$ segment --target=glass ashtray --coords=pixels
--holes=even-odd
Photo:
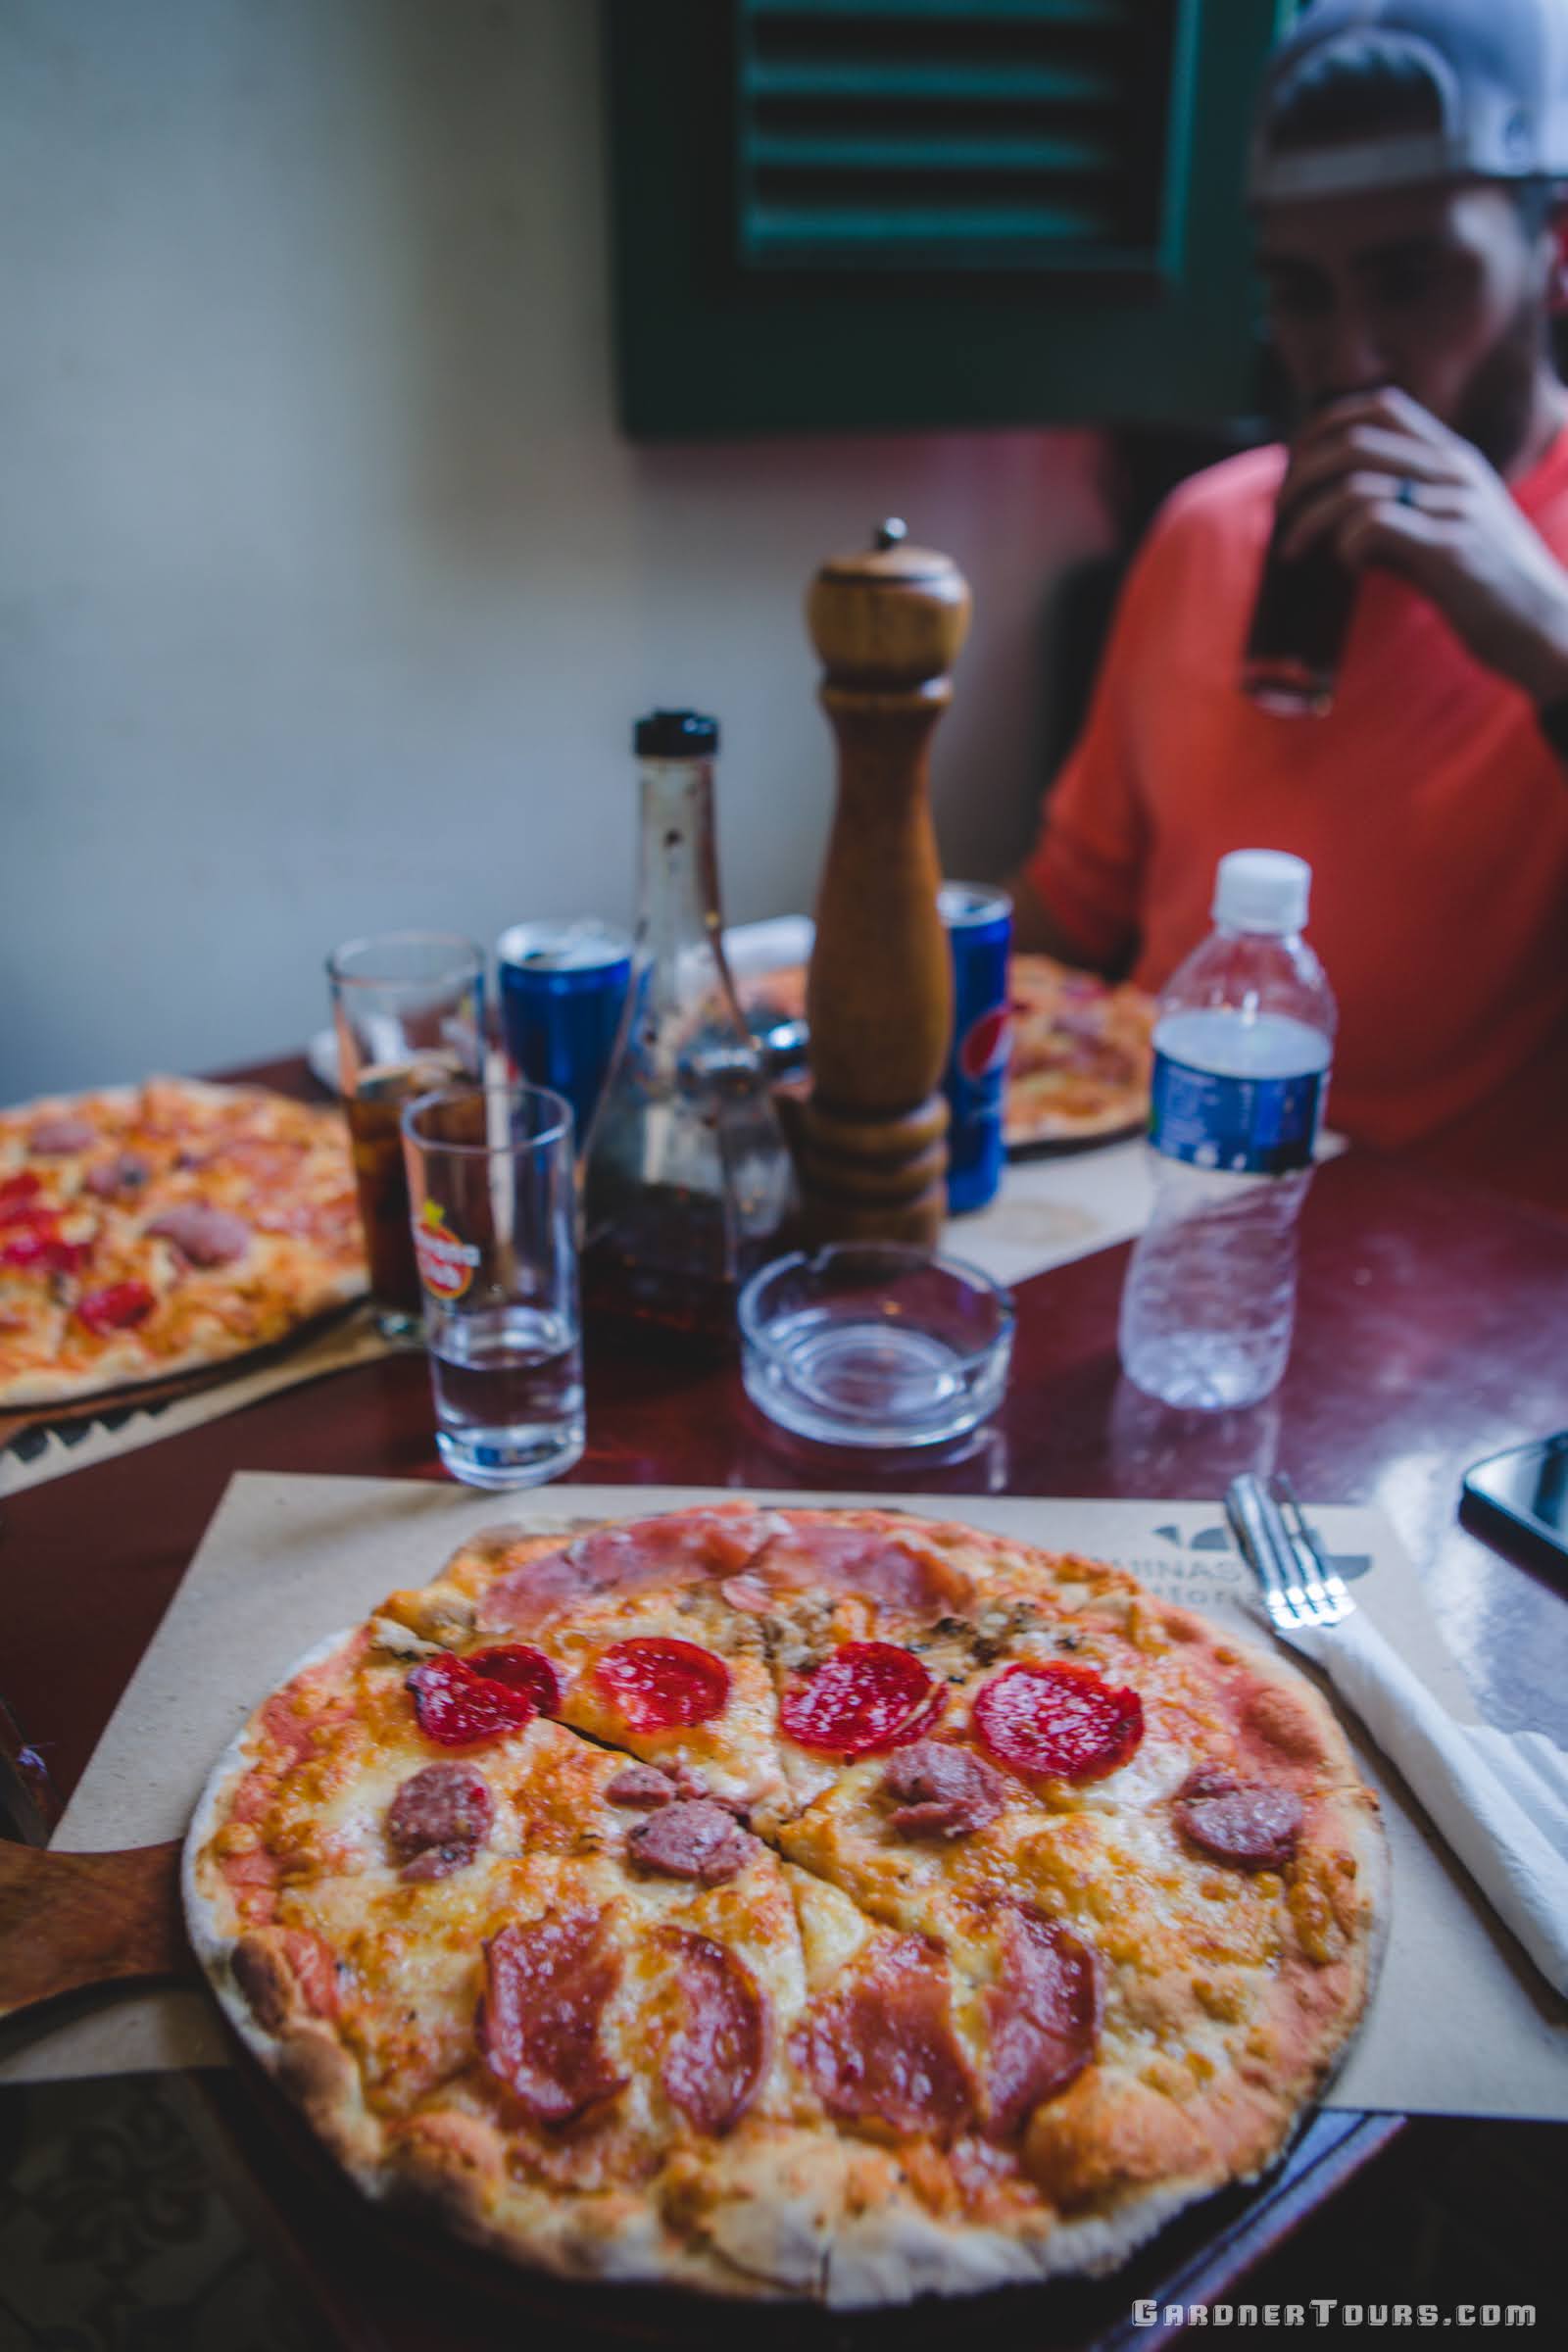
[[[842,1243],[782,1257],[760,1270],[744,1288],[738,1303],[744,1384],[753,1401],[770,1419],[800,1436],[833,1445],[890,1448],[937,1445],[967,1434],[994,1412],[1005,1389],[1015,1318],[1010,1296],[977,1268],[918,1247],[887,1243]]]

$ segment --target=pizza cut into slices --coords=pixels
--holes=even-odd
[[[366,1286],[366,1271],[346,1132],[340,1111],[307,1105],[260,1089],[156,1077],[142,1086],[51,1099],[0,1111],[0,1407],[52,1404],[216,1364],[278,1340]]]
[[[1102,1141],[1129,1133],[1148,1122],[1156,1001],[1129,983],[1116,984],[1044,955],[1018,953],[1008,961],[1009,1041],[1004,1096],[1004,1130],[1006,1147],[1017,1150]],[[750,976],[740,984],[741,1002],[753,1018],[804,1019],[807,968],[803,965]]]
[[[476,2241],[556,2273],[858,2306],[1109,2266],[1195,2196],[1264,2168],[1334,2067],[1369,1997],[1385,1909],[1378,1816],[1331,1711],[1296,1670],[1148,1593],[1121,1571],[947,1523],[879,1510],[776,1510],[742,1501],[546,1537],[501,1527],[466,1543],[430,1586],[393,1593],[365,1628],[327,1643],[260,1708],[212,1777],[186,1846],[191,1934],[230,2017],[369,2192],[417,2198]]]
[[[1114,984],[1043,955],[1023,954],[1010,958],[1008,982],[1012,1020],[1010,1053],[1004,1098],[1004,1132],[1009,1149],[1101,1140],[1140,1127],[1149,1118],[1155,1000],[1128,983]]]

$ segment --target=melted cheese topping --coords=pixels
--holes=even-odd
[[[931,1531],[975,1592],[967,1613],[919,1623],[861,1594],[784,1594],[767,1616],[726,1603],[714,1584],[601,1595],[527,1636],[558,1667],[563,1713],[471,1748],[444,1750],[422,1736],[407,1689],[411,1643],[474,1648],[485,1639],[484,1589],[521,1550],[500,1535],[469,1547],[447,1580],[384,1603],[382,1640],[368,1636],[269,1702],[251,1732],[252,1772],[239,1782],[202,1864],[203,1882],[231,1934],[262,1921],[321,1938],[336,1960],[342,2027],[369,2105],[393,2136],[460,2127],[496,2150],[530,2244],[558,2246],[564,2194],[588,2202],[635,2191],[650,2238],[623,2236],[621,2260],[666,2271],[697,2242],[743,2275],[808,2281],[855,2197],[913,2197],[923,2211],[1040,2230],[1054,2207],[1113,2206],[1158,2159],[1168,2172],[1210,2141],[1181,2119],[1214,2097],[1259,2162],[1280,2120],[1255,2085],[1292,2056],[1279,2005],[1290,1972],[1334,1971],[1365,1946],[1369,1899],[1334,1803],[1355,1776],[1309,1710],[1113,1569],[989,1544],[966,1531]],[[1010,1904],[1055,1921],[1099,1956],[1103,2016],[1093,2065],[1036,2114],[1019,2145],[919,2143],[890,2181],[875,2121],[831,2124],[789,2054],[792,2028],[891,1929],[944,1947],[958,2046],[981,2081]],[[778,1698],[799,1672],[847,1639],[906,1640],[949,1692],[938,1736],[966,1740],[975,1693],[1007,1663],[1069,1658],[1140,1692],[1145,1736],[1129,1762],[1096,1782],[1017,1782],[999,1820],[957,1838],[899,1836],[880,1756],[844,1763],[799,1751],[780,1732]],[[564,2132],[532,2122],[484,2062],[475,2032],[490,1937],[584,1907],[600,1915],[619,1972],[595,2027],[607,2066],[625,2087]],[[662,2055],[681,2015],[680,1936],[703,1936],[731,1955],[761,1994],[767,2022],[763,2068],[745,2117],[720,2140],[697,2131],[664,2089]],[[626,1838],[648,1815],[606,1798],[632,1756],[748,1808],[758,1840],[737,1875],[712,1887],[635,1866]],[[1283,1873],[1225,1865],[1184,1838],[1170,1800],[1200,1762],[1293,1787],[1307,1809],[1300,1853]],[[731,1681],[722,1714],[685,1729],[639,1734],[614,1716],[590,1677],[606,1646],[636,1635],[692,1641],[723,1659]],[[406,1780],[449,1754],[482,1771],[495,1810],[481,1846],[443,1878],[408,1880],[387,1837],[387,1813]],[[760,2196],[777,2222],[765,2258],[754,2204]]]

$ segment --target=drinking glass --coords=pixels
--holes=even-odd
[[[411,931],[353,940],[338,948],[327,961],[337,1038],[341,1088],[346,1103],[372,1295],[381,1331],[388,1339],[416,1340],[421,1332],[421,1290],[412,1243],[406,1174],[399,1128],[401,1110],[410,1100],[463,1077],[480,1078],[483,1064],[483,951],[460,935]]]
[[[465,1483],[492,1490],[534,1485],[563,1473],[580,1457],[585,1443],[572,1121],[567,1102],[542,1087],[494,1085],[451,1087],[423,1096],[403,1110],[403,1140],[411,1203],[413,1246],[423,1291],[439,1452],[449,1472]]]

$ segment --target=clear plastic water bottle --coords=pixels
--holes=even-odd
[[[1298,1217],[1307,1189],[1331,1059],[1337,1010],[1321,965],[1302,938],[1311,875],[1305,861],[1282,852],[1233,852],[1218,863],[1211,934],[1174,974],[1162,995],[1156,1028],[1151,1140],[1156,1190],[1152,1214],[1134,1250],[1122,1298],[1119,1339],[1122,1366],[1136,1386],[1173,1405],[1216,1410],[1251,1404],[1275,1389],[1288,1358],[1295,1314]]]

